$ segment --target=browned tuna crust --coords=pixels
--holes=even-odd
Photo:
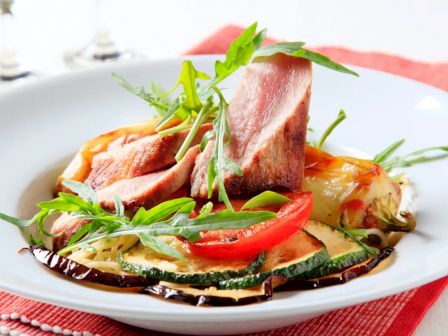
[[[114,195],[119,196],[127,210],[131,210],[142,206],[151,207],[170,198],[188,182],[194,165],[195,160],[199,152],[199,145],[189,149],[184,157],[180,162],[168,169],[161,171],[133,178],[120,180],[105,188],[98,191],[98,198],[100,203],[103,208],[113,211],[115,207],[114,204]],[[82,219],[78,219],[64,212],[54,223],[51,232],[58,235],[53,241],[53,247],[56,251],[66,246],[71,237],[83,226],[90,222],[88,220]]]
[[[114,149],[106,151],[96,155],[93,159],[91,171],[85,182],[91,186],[95,190],[104,188],[120,180],[144,175],[167,167],[175,163],[175,155],[179,149],[189,131],[183,131],[165,137],[161,137],[157,134],[146,136],[142,138],[124,145],[118,146]],[[211,128],[211,124],[204,124],[200,129],[192,144],[195,145],[199,143],[202,138],[203,134]]]
[[[226,172],[224,178],[225,186],[229,195],[236,196],[256,193],[269,189],[300,190],[304,167],[304,148],[306,140],[307,116],[311,92],[311,63],[304,59],[290,57],[283,54],[280,54],[254,62],[247,68],[239,87],[228,108],[228,120],[232,136],[230,144],[226,149],[226,153],[242,170],[244,175],[240,177],[233,173]],[[213,150],[214,142],[210,141],[203,153],[198,156],[191,178],[191,196],[196,197],[207,198],[207,169]]]

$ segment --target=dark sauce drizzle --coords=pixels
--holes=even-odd
[[[230,297],[224,297],[209,295],[195,295],[187,293],[181,290],[171,288],[158,284],[158,280],[152,279],[142,275],[118,275],[89,268],[74,261],[59,255],[41,246],[30,246],[29,250],[39,262],[43,264],[52,270],[77,280],[89,281],[99,284],[123,288],[138,287],[144,287],[140,293],[154,295],[165,299],[178,301],[197,306],[207,305],[212,306],[221,306],[244,305],[258,302],[271,300],[274,293],[274,282],[278,283],[279,277],[277,276],[270,277],[264,281],[262,286],[263,290],[263,294],[237,299]],[[300,280],[280,278],[284,283],[279,286],[275,287],[275,291],[309,290],[341,284],[368,273],[373,269],[382,261],[391,255],[394,250],[394,247],[388,247],[380,251],[378,255],[367,262],[361,265],[353,267],[342,272],[336,276],[331,276],[319,279],[305,280]]]

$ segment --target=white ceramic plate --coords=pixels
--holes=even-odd
[[[149,296],[100,290],[67,280],[42,267],[28,255],[19,255],[17,251],[26,245],[24,238],[16,228],[6,223],[0,223],[0,287],[5,290],[52,304],[108,316],[130,324],[162,331],[190,334],[227,334],[251,332],[275,328],[301,321],[334,309],[372,300],[419,286],[448,274],[448,227],[446,218],[447,200],[446,178],[448,159],[423,165],[407,170],[417,192],[418,224],[417,231],[406,236],[397,247],[398,253],[391,266],[382,272],[355,280],[345,285],[311,291],[283,293],[276,295],[273,301],[248,306],[215,308],[194,307],[160,300]],[[56,176],[84,141],[106,131],[130,123],[144,120],[149,114],[146,103],[128,93],[116,84],[109,74],[114,70],[133,83],[145,84],[157,80],[167,88],[176,81],[181,59],[171,59],[138,64],[109,67],[52,78],[16,89],[0,96],[0,211],[27,218],[34,213],[33,203],[50,197]],[[374,154],[397,139],[407,138],[406,151],[434,145],[448,144],[448,95],[441,91],[409,80],[359,68],[360,78],[355,78],[315,66],[311,111],[311,125],[320,132],[336,117],[339,108],[344,108],[350,117],[331,136],[331,144],[339,150]],[[212,72],[214,57],[199,57],[194,59],[198,69]],[[230,95],[239,78],[235,78],[226,83]]]

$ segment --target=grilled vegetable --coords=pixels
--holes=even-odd
[[[161,254],[140,244],[138,246],[119,256],[119,263],[123,270],[127,272],[145,275],[151,278],[166,281],[183,284],[215,284],[223,280],[255,273],[261,266],[265,259],[263,253],[254,259],[252,258],[242,258],[224,262],[217,260],[204,258],[189,253],[182,242],[178,239],[174,237],[161,237],[170,247],[175,249],[180,253],[187,257],[183,259],[178,259]]]
[[[308,279],[320,277],[339,272],[355,265],[367,259],[370,255],[357,242],[347,237],[336,229],[328,225],[312,219],[305,227],[304,230],[325,244],[330,258],[320,266],[296,278]]]
[[[379,165],[368,160],[364,160],[348,157],[335,157],[314,147],[306,146],[305,175],[302,186],[303,190],[312,192],[315,200],[311,215],[312,218],[336,227],[342,222],[348,228],[378,228],[386,232],[391,231],[412,231],[415,226],[415,221],[412,215],[404,212],[398,213],[401,199],[401,193],[400,186],[392,180]]]
[[[342,272],[321,278],[309,280],[297,279],[286,279],[282,277],[273,276],[266,279],[261,286],[248,289],[233,289],[228,290],[218,289],[216,287],[196,288],[192,286],[162,282],[159,284],[146,287],[142,292],[148,294],[153,295],[167,299],[179,301],[199,306],[203,305],[218,306],[243,305],[272,299],[274,292],[286,291],[307,290],[320,288],[345,283],[370,272],[382,261],[387,258],[393,253],[394,249],[389,247],[381,251],[377,256],[362,263],[354,266]]]
[[[29,250],[38,261],[50,269],[65,276],[78,280],[93,282],[99,284],[123,288],[142,287],[155,284],[154,280],[142,275],[120,275],[99,270],[85,266],[49,250],[41,246],[30,246]]]
[[[245,229],[237,230],[222,230],[202,232],[199,240],[188,244],[189,248],[194,254],[210,258],[219,259],[229,259],[253,257],[286,240],[299,231],[307,223],[311,210],[313,199],[311,193],[297,193],[288,195],[291,201],[283,206],[277,214],[276,218],[253,226]]]
[[[266,258],[265,262],[261,268],[259,273],[239,278],[235,278],[219,282],[219,288],[224,289],[243,289],[261,285],[267,278],[274,275],[288,278],[299,277],[303,274],[305,274],[318,267],[328,260],[329,256],[324,244],[309,234],[301,230],[284,242],[267,251],[266,252]]]

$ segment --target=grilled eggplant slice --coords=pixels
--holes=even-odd
[[[239,278],[235,278],[219,282],[219,289],[243,289],[261,285],[269,276],[278,276],[288,278],[299,277],[303,274],[305,274],[318,267],[328,260],[329,256],[325,245],[320,241],[304,231],[300,231],[284,242],[267,251],[266,252],[266,258],[265,262],[261,268],[259,273]]]
[[[146,248],[140,244],[119,256],[118,260],[121,267],[126,272],[144,275],[154,279],[181,284],[200,284],[205,285],[216,284],[220,281],[256,273],[262,265],[265,259],[264,254],[260,254],[256,259],[241,259],[229,261],[223,261],[203,258],[190,253],[183,243],[175,237],[163,237],[164,241],[181,253],[187,257],[184,259],[176,259],[156,252]]]
[[[215,287],[197,288],[192,286],[166,282],[161,282],[156,285],[146,287],[142,292],[144,293],[161,297],[165,299],[179,301],[198,306],[204,305],[217,306],[223,306],[244,305],[269,300],[272,298],[273,292],[272,279],[268,279],[260,286],[248,289],[221,290]]]
[[[316,278],[339,272],[355,265],[365,260],[369,257],[368,253],[356,242],[334,228],[328,225],[311,219],[304,229],[305,231],[313,236],[323,243],[326,247],[330,257],[331,258],[320,266],[296,278],[307,279]]]

